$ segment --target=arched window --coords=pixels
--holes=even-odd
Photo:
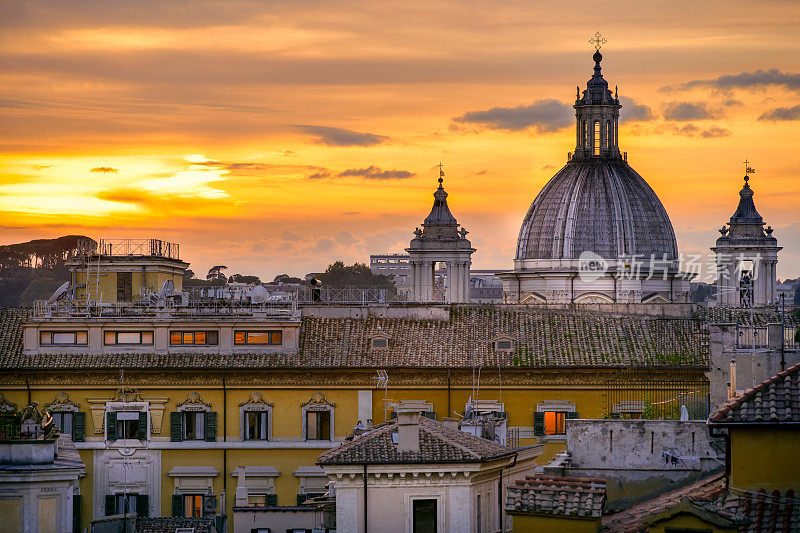
[[[600,155],[600,151],[601,143],[600,145],[601,137],[601,125],[599,121],[595,121],[594,124],[593,155]]]
[[[584,120],[582,121],[581,122],[581,147],[584,148],[588,145],[587,139],[587,132],[586,121]]]
[[[610,149],[613,145],[613,126],[611,121],[607,121],[606,124],[607,128],[606,139],[606,148]]]

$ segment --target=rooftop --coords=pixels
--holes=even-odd
[[[744,533],[800,532],[800,506],[796,503],[794,491],[766,493],[763,489],[759,492],[729,491],[725,489],[724,474],[720,473],[705,478],[632,507],[622,512],[605,516],[602,521],[602,532],[629,533],[648,531],[648,525],[653,517],[666,513],[682,505],[686,507],[686,500],[693,506],[722,519],[739,525],[739,530]]]
[[[22,353],[22,325],[30,311],[17,309],[0,309],[0,366],[7,368],[116,368],[120,366],[150,368],[369,368],[472,368],[473,361],[486,365],[525,369],[536,368],[622,368],[629,367],[705,369],[708,359],[708,333],[699,320],[606,315],[599,313],[546,310],[522,307],[509,308],[465,305],[439,309],[443,319],[397,318],[330,318],[303,316],[300,322],[299,353],[255,353],[228,355],[213,353],[126,353],[112,354],[52,353],[45,355],[26,355]],[[512,340],[512,351],[496,351],[494,342],[499,338]],[[371,341],[378,336],[388,338],[388,349],[373,348]],[[421,307],[420,316],[431,308]]]
[[[454,429],[446,427],[441,423],[424,417],[419,417],[419,452],[399,452],[392,434],[398,431],[398,421],[396,420],[373,427],[351,441],[323,453],[317,460],[318,465],[383,464],[430,464],[453,463],[480,463],[496,460],[513,455],[514,451],[491,441]]]
[[[767,423],[800,423],[800,363],[769,379],[720,405],[708,421],[712,424]]]
[[[556,477],[537,475],[528,477],[524,480],[517,480],[516,484],[508,487],[506,510],[527,513],[594,518],[601,518],[606,495],[606,481],[602,479],[588,478]]]

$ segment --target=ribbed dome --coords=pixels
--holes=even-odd
[[[652,253],[657,258],[677,259],[677,246],[673,228],[665,209],[646,181],[623,160],[613,157],[593,157],[572,160],[549,181],[534,200],[523,222],[518,240],[516,260],[578,258],[583,251],[590,251],[608,259],[637,254],[641,258],[648,259]]]

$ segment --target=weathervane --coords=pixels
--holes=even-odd
[[[745,164],[745,176],[744,178],[745,182],[749,181],[749,174],[754,173],[756,172],[754,168],[750,167],[749,164],[750,163],[746,158],[743,164]]]
[[[599,31],[596,33],[593,38],[589,40],[589,43],[594,45],[595,49],[599,51],[603,44],[604,44],[608,41],[604,38],[603,38]]]

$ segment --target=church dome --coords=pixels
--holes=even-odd
[[[517,260],[578,258],[583,251],[591,251],[606,259],[635,255],[648,259],[652,253],[657,259],[677,259],[677,246],[673,228],[665,209],[654,192],[642,177],[622,159],[614,157],[591,157],[571,160],[545,185],[532,204],[523,222],[519,236],[516,256]]]
[[[574,106],[576,113],[576,149],[570,160],[544,187],[534,200],[523,222],[517,244],[516,261],[578,259],[582,252],[589,251],[607,259],[636,255],[646,260],[652,255],[657,259],[677,260],[677,246],[674,231],[666,211],[655,193],[641,176],[627,164],[618,147],[619,100],[616,92],[612,94],[601,72],[602,54],[594,53],[594,72],[581,96],[579,89]]]

